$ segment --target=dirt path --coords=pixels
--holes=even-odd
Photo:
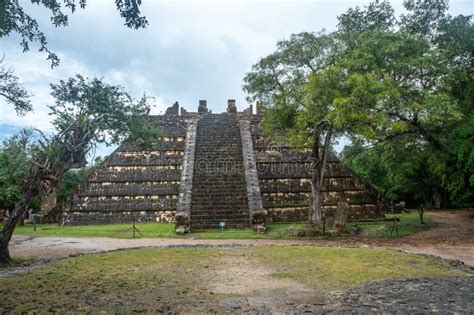
[[[412,246],[437,245],[442,244],[446,246],[454,245],[452,246],[467,244],[474,245],[474,209],[469,211],[449,211],[429,212],[428,214],[434,221],[436,225],[432,228],[422,232],[414,234],[404,238],[385,240],[389,243],[398,244],[407,244]]]
[[[93,253],[123,249],[147,247],[199,246],[234,246],[275,245],[291,245],[318,244],[315,242],[280,240],[222,240],[188,239],[156,238],[128,239],[121,239],[104,237],[88,238],[54,237],[37,237],[17,235],[13,237],[10,247],[11,256],[26,258],[49,259],[54,259],[77,254]]]
[[[429,214],[436,226],[428,230],[402,238],[387,239],[381,241],[369,242],[370,245],[380,246],[404,251],[412,253],[425,254],[437,256],[446,259],[459,260],[470,266],[474,266],[474,211],[448,211],[430,212]]]
[[[459,260],[474,267],[474,211],[444,211],[429,213],[437,225],[429,230],[406,237],[380,240],[368,239],[361,237],[338,241],[312,240],[213,240],[191,239],[154,238],[136,239],[96,238],[37,237],[15,235],[12,240],[10,248],[11,254],[16,257],[42,259],[54,259],[77,254],[94,253],[121,249],[145,247],[194,246],[230,246],[299,245],[325,246],[382,247],[416,253],[433,255],[448,259]]]

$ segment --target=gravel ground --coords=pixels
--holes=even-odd
[[[425,313],[437,312],[446,313],[464,313],[469,314],[474,312],[474,277],[463,277],[406,279],[386,281],[378,283],[373,283],[360,288],[350,290],[340,295],[336,300],[339,301],[340,305],[328,307],[327,310],[348,311],[359,313],[378,313],[382,311],[386,312],[395,313],[399,312],[408,313],[424,312]]]
[[[291,296],[275,292],[270,293],[274,302],[270,304],[265,302],[265,294],[259,297],[235,298],[228,298],[221,301],[219,305],[210,306],[201,304],[197,311],[206,312],[215,312],[267,314],[277,313],[282,314],[320,313],[371,314],[389,313],[394,314],[423,314],[428,313],[455,314],[474,314],[474,277],[469,277],[427,278],[391,280],[373,283],[330,296],[322,294],[318,296],[319,300],[313,296],[310,298],[304,295],[298,297],[298,292]]]

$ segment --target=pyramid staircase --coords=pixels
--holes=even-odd
[[[250,228],[250,223],[245,172],[239,123],[235,114],[224,113],[222,114],[208,114],[201,118],[197,124],[192,193],[190,224],[191,232],[208,229],[218,229],[221,222],[225,222],[225,228]]]

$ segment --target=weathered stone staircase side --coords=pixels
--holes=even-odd
[[[250,228],[250,217],[249,213],[245,170],[243,158],[240,128],[235,114],[225,113],[223,114],[207,114],[198,121],[197,127],[195,157],[192,192],[190,223],[190,231],[196,231],[210,229],[219,229],[220,222],[225,222],[226,228]]]
[[[187,129],[183,165],[181,176],[177,208],[176,217],[175,215],[176,223],[175,227],[177,233],[185,233],[190,231],[190,219],[192,195],[193,177],[195,156],[196,136],[197,122],[190,122]]]
[[[241,120],[239,121],[244,164],[245,172],[248,203],[251,224],[254,229],[261,232],[265,231],[266,215],[267,214],[263,207],[261,194],[259,184],[255,153],[254,151],[253,144],[250,122],[245,120]]]

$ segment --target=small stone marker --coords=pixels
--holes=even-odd
[[[337,208],[335,216],[334,226],[339,232],[340,233],[346,233],[346,229],[347,211],[350,205],[346,202],[337,202]]]

